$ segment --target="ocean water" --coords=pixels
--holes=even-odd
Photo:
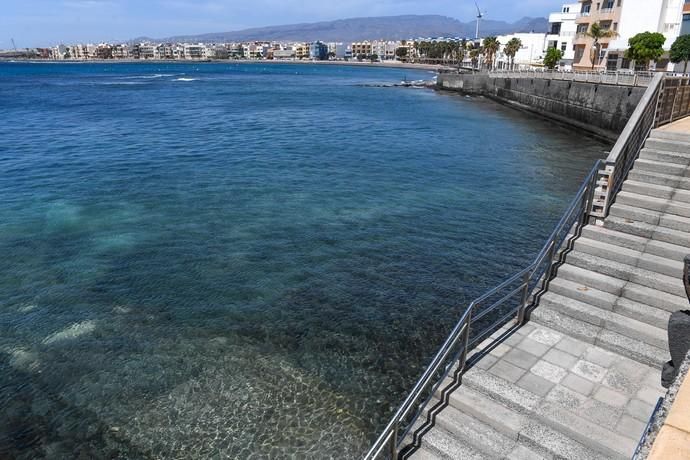
[[[596,158],[604,157],[607,146],[541,120],[483,100],[427,90],[376,86],[433,76],[420,71],[332,66],[243,64],[4,64],[0,69],[0,458],[358,458],[366,451],[471,299],[526,265],[538,251]]]

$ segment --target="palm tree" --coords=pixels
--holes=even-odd
[[[483,53],[486,59],[487,65],[488,70],[493,70],[494,58],[500,47],[500,43],[496,36],[488,36],[483,41]]]
[[[592,65],[592,71],[598,63],[601,50],[601,45],[600,40],[618,36],[618,33],[611,29],[604,29],[599,22],[597,22],[592,24],[588,32],[585,33],[586,36],[594,39],[590,53]]]
[[[514,67],[514,60],[517,53],[522,47],[522,43],[520,39],[516,37],[514,37],[505,44],[504,51],[505,55],[510,59],[510,69],[512,70]]]
[[[479,58],[482,54],[483,51],[481,47],[476,47],[472,45],[470,45],[470,53],[469,53],[472,63],[473,70],[478,68],[479,61]]]

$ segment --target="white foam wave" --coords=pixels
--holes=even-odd
[[[175,79],[172,81],[189,82],[193,81],[197,81],[200,79],[194,78],[190,78],[182,77],[180,78]]]

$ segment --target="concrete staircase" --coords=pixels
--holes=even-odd
[[[463,385],[451,394],[449,404],[436,414],[434,427],[422,438],[421,446],[411,457],[422,459],[579,459],[630,458],[657,399],[664,391],[659,385],[661,365],[668,359],[666,326],[671,312],[690,308],[682,282],[683,258],[690,253],[690,134],[654,130],[603,224],[587,226],[536,309],[531,314],[530,322],[484,356],[463,378]],[[479,349],[489,345],[489,339]]]

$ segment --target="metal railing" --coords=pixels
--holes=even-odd
[[[409,436],[422,412],[453,368],[456,379],[466,371],[469,351],[476,345],[504,326],[513,318],[519,326],[525,323],[527,310],[536,304],[542,293],[546,291],[558,268],[564,261],[564,253],[571,249],[575,238],[579,236],[583,226],[587,224],[599,169],[603,166],[603,160],[599,160],[585,180],[545,245],[531,264],[504,282],[473,301],[468,307],[411,391],[366,455],[364,460],[373,460],[382,458],[397,459],[400,452],[410,441]]]
[[[599,172],[597,183],[598,187],[596,191],[591,212],[592,216],[603,218],[607,216],[613,199],[621,188],[630,170],[637,159],[652,129],[657,126],[656,117],[663,83],[665,77],[663,73],[656,73],[647,89],[606,160],[604,169]]]
[[[634,86],[645,87],[650,84],[655,74],[654,72],[630,72],[608,71],[575,71],[543,70],[531,69],[533,70],[494,70],[489,73],[490,78],[524,78],[545,79],[569,81],[625,86]]]
[[[662,85],[655,126],[658,126],[669,123],[690,115],[690,76],[681,74],[666,77]]]

